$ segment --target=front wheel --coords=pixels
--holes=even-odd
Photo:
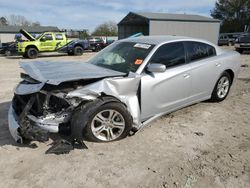
[[[211,101],[218,102],[222,101],[226,98],[229,93],[232,82],[231,77],[228,72],[224,72],[218,80],[214,88],[213,93],[212,91]]]
[[[27,57],[31,59],[33,59],[37,58],[38,54],[38,50],[35,48],[29,48],[26,53],[27,53]]]
[[[81,46],[76,46],[74,49],[74,55],[78,56],[82,55],[84,50],[83,49]]]
[[[107,142],[119,140],[126,137],[129,133],[131,129],[132,125],[132,120],[131,116],[124,105],[118,102],[111,102],[100,105],[94,103],[89,105],[84,106],[74,114],[73,118],[72,123],[73,132],[78,131],[82,132],[83,137],[88,140],[98,142]]]
[[[237,48],[236,47],[236,51],[240,53],[241,55],[243,53],[243,49]]]

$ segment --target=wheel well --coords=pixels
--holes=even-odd
[[[228,69],[224,71],[226,72],[230,75],[232,83],[233,83],[234,77],[234,73],[231,69]]]
[[[76,44],[74,47],[74,48],[79,46],[79,47],[83,48],[84,47],[80,44]]]
[[[118,102],[122,104],[127,108],[126,104],[121,101],[117,98],[109,95],[104,95],[106,94],[101,93],[101,96],[100,96],[95,99],[94,100],[98,100],[102,101],[102,105],[107,103],[114,102]],[[81,106],[93,101],[93,100],[83,100],[78,106],[77,108],[81,107]]]
[[[30,45],[26,47],[25,51],[29,49],[30,48],[34,48],[38,51],[39,51],[37,47],[34,45]]]

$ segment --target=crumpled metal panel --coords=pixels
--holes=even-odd
[[[15,89],[15,93],[19,95],[25,95],[34,93],[40,91],[41,89],[44,85],[44,83],[32,84],[28,84],[20,83],[20,85],[19,83]]]
[[[82,98],[88,100],[93,100],[104,93],[106,95],[112,96],[118,99],[125,104],[133,119],[133,126],[137,128],[139,128],[141,125],[140,111],[140,107],[138,98],[137,93],[141,79],[141,76],[137,74],[131,73],[125,78],[107,78],[92,84],[87,85],[80,89],[71,92],[65,97],[68,98],[77,97]]]
[[[33,62],[20,62],[20,66],[29,76],[38,81],[54,85],[58,85],[63,82],[66,82],[87,79],[94,79],[119,76],[124,76],[127,74],[109,69],[106,69],[89,63],[81,62],[63,62],[41,61],[35,61]]]

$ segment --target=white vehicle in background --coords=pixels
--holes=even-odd
[[[25,139],[42,140],[44,134],[51,132],[56,133],[64,126],[68,126],[71,130],[72,138],[104,142],[114,141],[126,137],[131,130],[135,131],[142,128],[151,121],[160,116],[192,104],[209,99],[216,102],[223,101],[227,96],[234,81],[237,77],[240,66],[240,57],[238,53],[233,51],[226,51],[209,42],[192,38],[172,36],[150,36],[146,37],[131,38],[118,41],[107,47],[87,62],[48,62],[44,61],[20,63],[26,74],[22,74],[22,80],[16,88],[12,104],[9,111],[9,129],[15,140],[21,142]]]

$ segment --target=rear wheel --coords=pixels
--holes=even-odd
[[[83,49],[81,46],[76,46],[74,49],[74,55],[78,56],[82,55],[84,50]]]
[[[11,54],[11,53],[8,49],[5,53],[5,56],[10,56]]]
[[[241,55],[243,53],[243,49],[237,48],[236,47],[236,51],[240,53]]]
[[[37,58],[38,54],[38,52],[36,48],[30,48],[24,53],[27,53],[27,57],[31,59],[33,59]]]
[[[95,48],[94,52],[98,52],[101,51],[101,48],[98,44]]]
[[[215,86],[211,97],[211,101],[218,102],[223,101],[227,96],[230,90],[230,89],[232,82],[231,77],[228,72],[224,72],[218,80]]]
[[[74,53],[72,52],[68,52],[69,57],[70,56],[74,55]]]

